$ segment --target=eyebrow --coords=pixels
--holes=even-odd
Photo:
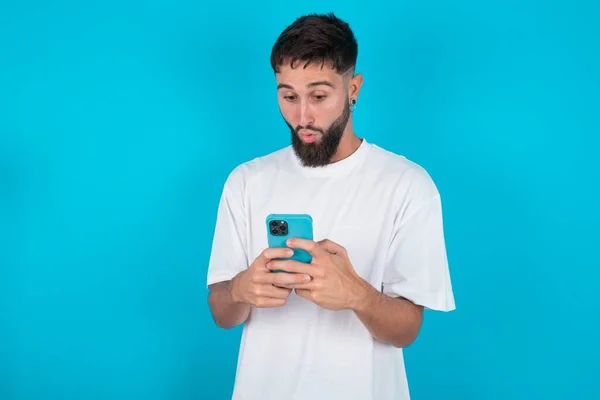
[[[335,88],[335,86],[330,82],[326,80],[320,80],[322,81],[317,81],[309,83],[307,86],[308,88],[322,85],[330,86],[331,88]],[[284,88],[292,90],[294,90],[294,89],[291,85],[282,83],[277,86],[277,90]]]

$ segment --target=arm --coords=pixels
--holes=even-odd
[[[423,307],[414,304],[408,300],[400,297],[392,298],[374,289],[367,281],[358,282],[359,288],[355,290],[363,293],[351,307],[351,308],[375,339],[399,348],[406,347],[413,343],[417,336],[421,326],[423,314]]]
[[[431,181],[427,180],[425,184],[430,187],[427,195],[419,195],[420,201],[413,202],[414,209],[408,212],[408,216],[395,227],[393,238],[389,248],[388,263],[384,270],[381,293],[366,282],[358,297],[359,301],[352,307],[356,314],[374,336],[379,340],[390,343],[397,347],[406,346],[414,341],[421,327],[424,309],[448,311],[454,309],[454,302],[449,274],[444,238],[442,212],[440,196]]]
[[[248,267],[248,251],[247,222],[246,211],[243,206],[244,178],[241,168],[232,173],[227,181],[220,199],[207,277],[209,291],[208,302],[215,324],[221,328],[230,329],[246,322],[250,316],[253,307],[279,307],[285,304],[291,290],[280,287],[281,284],[303,282],[303,275],[275,274],[266,268],[265,264],[273,258],[289,257],[293,251],[283,248],[266,248]]]
[[[308,251],[313,257],[312,262],[307,264],[289,260],[276,260],[269,263],[267,268],[307,274],[312,278],[310,283],[285,286],[295,290],[297,294],[328,310],[352,310],[376,340],[398,347],[406,347],[414,341],[421,327],[423,309],[449,311],[455,308],[445,249],[440,198],[436,195],[424,202],[416,202],[417,208],[396,228],[389,249],[380,292],[357,274],[344,247],[329,240],[317,242],[300,239],[288,240],[288,246]]]
[[[301,274],[284,274],[274,273],[266,268],[266,263],[275,258],[282,258],[291,256],[293,252],[285,248],[267,248],[260,254],[248,269],[238,273],[233,279],[210,285],[209,303],[214,320],[219,327],[230,329],[243,323],[248,319],[252,307],[279,307],[284,306],[291,291],[281,286],[288,284],[296,284],[308,281],[311,277]]]
[[[244,323],[250,315],[250,305],[235,301],[231,291],[233,279],[232,280],[216,283],[210,286],[210,291],[208,300],[212,315],[215,322],[219,327],[226,329],[230,329]]]
[[[267,268],[283,270],[293,273],[303,273],[313,277],[309,283],[291,284],[284,286],[294,289],[298,295],[309,300],[322,307],[331,310],[353,310],[358,317],[376,340],[398,347],[406,347],[414,341],[420,329],[422,318],[423,307],[416,305],[402,297],[391,297],[378,291],[356,273],[348,257],[347,251],[341,246],[329,240],[317,242],[300,239],[291,239],[288,244],[292,247],[304,249],[313,255],[313,261],[309,264],[302,263],[290,260],[273,260],[267,264]]]

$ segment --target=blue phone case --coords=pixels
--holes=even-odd
[[[270,214],[266,219],[266,223],[268,242],[269,247],[288,247],[286,241],[291,238],[300,238],[309,240],[313,240],[313,221],[311,216],[306,214]],[[309,263],[313,260],[311,254],[302,249],[293,249],[294,253],[289,259],[301,262]],[[275,270],[272,272],[284,272]]]

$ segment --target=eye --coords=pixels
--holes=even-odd
[[[284,99],[290,102],[294,102],[292,101],[296,100],[296,96],[294,95],[286,95],[288,96],[283,96]]]
[[[321,101],[325,100],[327,96],[325,95],[314,95],[313,97],[315,100],[320,102]]]

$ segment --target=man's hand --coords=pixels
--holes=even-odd
[[[313,279],[308,283],[302,283],[284,284],[286,288],[294,289],[298,295],[305,298],[326,309],[333,310],[351,309],[374,337],[381,342],[387,343],[399,348],[408,346],[414,341],[419,331],[422,320],[423,307],[401,297],[393,298],[379,292],[356,273],[348,257],[346,250],[341,246],[328,240],[317,242],[301,239],[292,239],[287,242],[289,247],[307,250],[313,257],[312,263],[303,263],[290,260],[275,260],[268,262],[267,268],[275,270],[283,270],[288,272],[309,275]]]
[[[247,304],[251,306],[264,308],[269,307],[279,307],[285,304],[292,289],[285,287],[288,285],[298,285],[310,281],[310,276],[303,274],[274,273],[266,267],[266,264],[276,258],[283,258],[290,257],[293,253],[292,249],[282,248],[266,248],[256,259],[248,269],[240,273],[232,279],[231,290],[231,295],[234,302]]]
[[[272,260],[267,263],[267,269],[282,270],[287,272],[308,275],[312,278],[310,282],[300,283],[296,282],[283,284],[282,286],[290,289],[294,289],[298,295],[309,300],[322,307],[331,310],[354,309],[363,301],[368,294],[368,283],[358,276],[349,259],[346,250],[341,246],[329,240],[325,240],[318,242],[297,238],[288,240],[288,247],[306,250],[311,254],[313,259],[311,263],[303,263],[291,260]]]

